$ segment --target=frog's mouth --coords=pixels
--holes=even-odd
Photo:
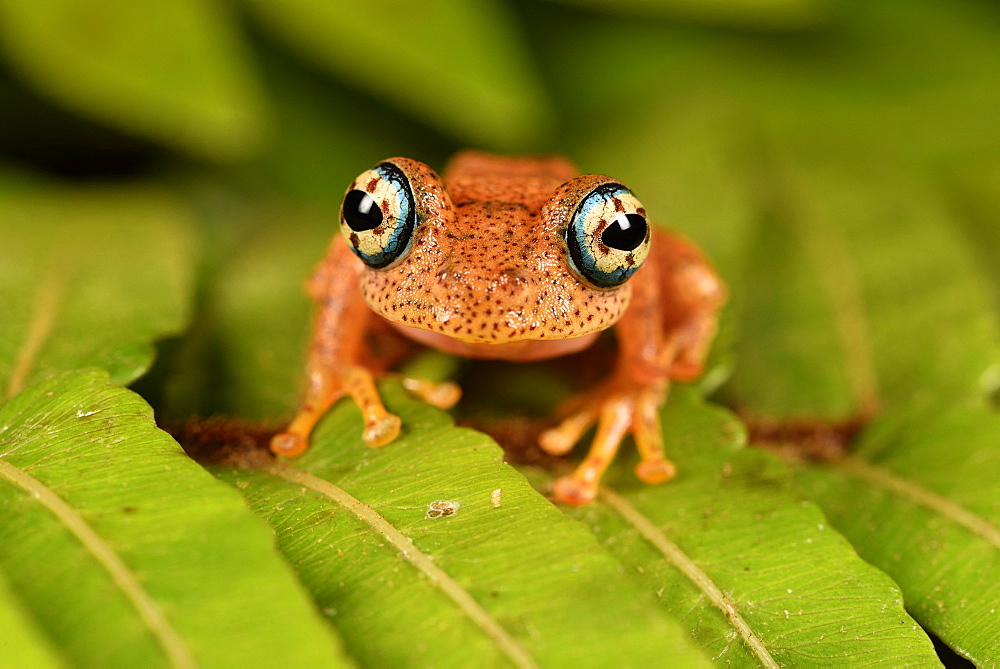
[[[562,339],[544,340],[526,339],[497,343],[466,341],[452,337],[442,333],[388,321],[396,330],[412,340],[447,353],[469,358],[505,360],[527,362],[543,360],[575,353],[591,345],[600,333],[594,332],[580,336]]]

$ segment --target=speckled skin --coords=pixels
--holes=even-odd
[[[524,360],[560,355],[590,343],[589,338],[567,347],[567,341],[607,329],[621,317],[633,292],[629,283],[613,290],[600,290],[587,286],[568,268],[562,232],[576,200],[604,178],[594,177],[573,180],[573,167],[559,158],[533,164],[515,163],[517,169],[504,171],[512,163],[476,153],[463,153],[454,158],[443,184],[435,173],[417,161],[395,158],[391,161],[406,170],[427,223],[423,225],[410,253],[402,261],[382,271],[364,270],[360,280],[361,292],[372,310],[396,325],[428,331],[446,337],[433,337],[407,332],[425,343],[465,356]],[[545,347],[536,342],[555,339],[560,345]],[[519,342],[517,346],[495,346]]]
[[[389,443],[399,432],[399,420],[383,409],[369,371],[380,364],[366,359],[363,332],[388,324],[421,343],[463,356],[528,361],[566,354],[587,347],[601,330],[614,326],[621,344],[617,369],[610,381],[566,406],[561,424],[541,436],[541,447],[552,453],[567,452],[593,422],[599,427],[590,453],[574,474],[556,482],[554,498],[579,505],[595,498],[600,477],[626,434],[632,433],[643,459],[636,474],[651,484],[670,479],[675,469],[664,457],[657,416],[671,378],[688,380],[698,375],[715,329],[716,313],[724,298],[724,288],[696,249],[687,241],[660,231],[653,234],[652,249],[644,265],[622,286],[598,289],[581,279],[567,263],[566,226],[581,198],[610,178],[596,175],[577,176],[574,167],[562,158],[506,158],[468,151],[455,155],[441,180],[427,165],[405,158],[388,159],[408,176],[420,221],[407,254],[383,269],[370,269],[354,256],[339,234],[309,283],[309,292],[319,305],[309,363],[310,387],[305,406],[287,430],[272,441],[272,451],[293,456],[304,451],[312,426],[337,398],[351,393],[366,416],[365,441],[371,445]],[[457,388],[412,382],[409,387],[432,402],[445,406],[458,399]],[[356,180],[348,190],[370,187]]]

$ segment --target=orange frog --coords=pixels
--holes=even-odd
[[[308,291],[318,306],[308,364],[308,390],[304,406],[286,430],[273,438],[270,449],[277,455],[295,456],[305,452],[312,427],[338,398],[350,394],[365,415],[364,442],[372,447],[389,443],[400,433],[401,421],[385,409],[372,379],[389,365],[371,354],[366,335],[388,326],[421,343],[459,356],[531,362],[576,352],[592,344],[601,331],[614,327],[620,351],[614,373],[603,383],[566,404],[557,426],[542,433],[539,446],[550,454],[566,454],[593,423],[598,427],[589,453],[576,470],[556,481],[553,498],[564,503],[585,504],[595,499],[601,477],[627,434],[632,433],[641,458],[635,474],[646,483],[661,483],[675,476],[675,467],[664,455],[658,413],[672,380],[692,380],[701,373],[725,289],[692,243],[649,226],[644,208],[625,184],[603,175],[577,175],[573,165],[561,158],[512,158],[467,151],[453,157],[443,179],[422,162],[394,157],[361,174],[349,187],[341,206],[339,234],[308,283]],[[459,399],[458,386],[405,379],[404,386],[427,401],[446,408]]]

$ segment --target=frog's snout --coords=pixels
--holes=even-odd
[[[496,301],[499,305],[501,298],[505,301],[526,299],[533,286],[529,270],[523,266],[509,265],[490,270],[483,267],[459,267],[450,262],[441,266],[436,274],[439,285],[447,290],[450,294],[460,297],[463,303],[479,301]]]

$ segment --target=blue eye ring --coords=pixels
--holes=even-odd
[[[576,207],[565,232],[565,240],[568,248],[570,265],[585,281],[599,288],[614,288],[626,282],[642,264],[649,252],[651,231],[645,217],[645,210],[629,189],[617,181],[599,185],[584,196]]]
[[[383,269],[405,255],[410,248],[417,222],[417,209],[411,185],[405,173],[392,162],[382,162],[374,168],[365,172],[356,179],[345,196],[340,213],[341,230],[351,249],[367,266],[373,269]]]

